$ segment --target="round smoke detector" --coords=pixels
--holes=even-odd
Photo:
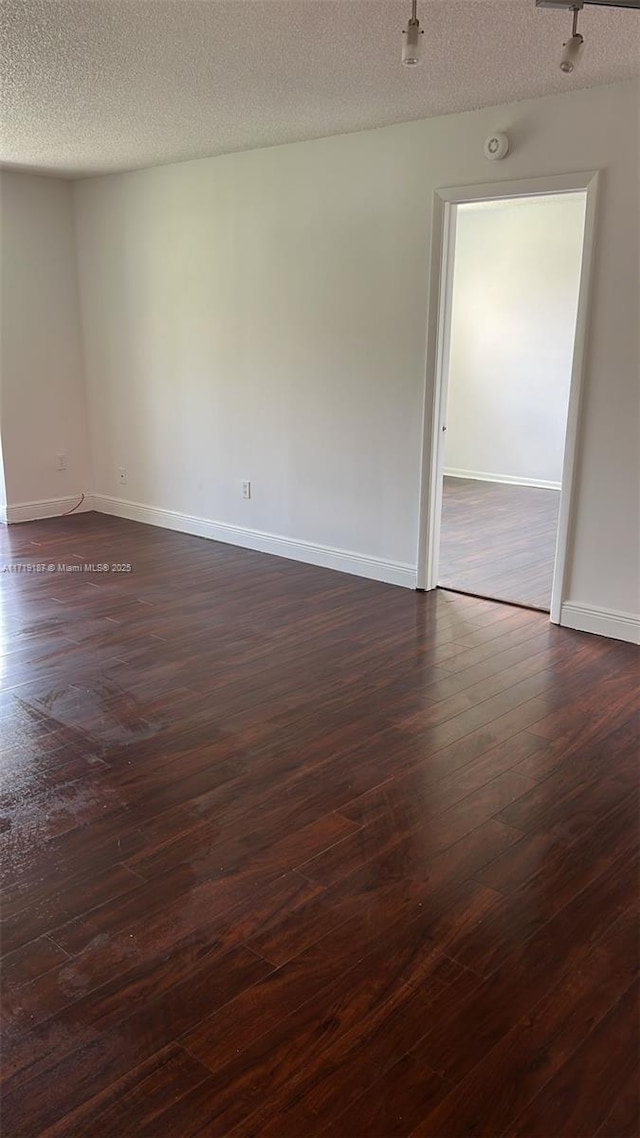
[[[500,160],[506,157],[509,152],[510,145],[508,136],[504,133],[496,132],[487,138],[484,145],[484,153],[486,158],[490,160]]]

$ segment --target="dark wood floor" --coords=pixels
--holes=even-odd
[[[90,514],[14,527],[3,533],[7,561],[47,564],[132,563],[132,573],[4,573],[1,580],[4,639],[4,934],[3,1135],[99,1138],[272,1135],[278,1138],[499,1135],[628,1138],[637,1135],[637,1017],[638,651],[628,645],[555,628],[542,615],[443,592],[423,595],[160,530]]]
[[[527,605],[549,611],[550,605],[557,531],[560,493],[555,490],[446,477],[444,481],[441,537],[439,583],[444,587],[503,601]]]

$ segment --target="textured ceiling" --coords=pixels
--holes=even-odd
[[[558,67],[559,54],[570,25],[569,13],[535,8],[534,0],[419,0],[419,15],[425,31],[426,62],[420,69],[400,65],[401,30],[410,8],[409,0],[113,0],[2,0],[2,107],[0,162],[65,175],[119,170],[333,134],[615,81],[638,73],[640,13],[601,8],[584,9],[580,26],[587,40],[584,61],[572,77],[563,76]]]

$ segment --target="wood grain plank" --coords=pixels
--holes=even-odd
[[[0,837],[4,891],[3,1055],[4,1131],[9,1137],[42,1134],[278,1136],[409,1134],[411,1130],[580,1134],[580,1138],[636,1138],[635,1072],[618,1051],[634,1039],[623,1005],[635,965],[639,660],[635,647],[549,625],[545,616],[442,590],[426,595],[106,516],[87,514],[0,528],[4,561],[131,562],[132,574],[5,574],[2,648],[11,664],[8,683],[0,695],[0,737],[6,769]],[[527,580],[521,548],[511,559]]]
[[[414,1132],[416,1136],[447,1138],[462,1135],[503,1134],[513,1120],[572,1056],[588,1035],[606,1016],[632,985],[636,974],[636,922],[632,913],[627,912],[589,952],[580,970],[562,977],[527,1016],[507,1032],[500,1041],[449,1094]]]
[[[362,869],[350,874],[328,889],[322,888],[307,901],[246,942],[249,946],[276,965],[285,963],[345,923],[355,918],[371,920],[372,909],[378,911],[387,903],[391,912],[399,896],[408,890],[416,905],[421,906],[439,890],[477,874],[478,868],[491,861],[497,852],[508,850],[518,841],[519,833],[489,819],[439,855],[431,858],[422,847],[405,856],[396,849],[375,858]]]
[[[17,989],[31,983],[58,966],[69,960],[68,954],[46,936],[41,936],[2,958],[2,982],[4,986]]]
[[[223,1067],[230,1057],[250,1049],[260,1035],[280,1025],[293,1012],[309,1003],[306,1015],[323,1015],[326,990],[349,974],[349,983],[365,981],[368,968],[375,972],[379,955],[389,956],[388,945],[398,938],[406,954],[417,953],[425,966],[440,968],[445,944],[461,924],[477,920],[495,904],[495,894],[467,883],[457,883],[448,889],[435,891],[430,898],[424,888],[408,885],[398,886],[388,898],[385,908],[379,915],[374,910],[354,918],[273,972],[180,1040],[188,1050],[213,1070]],[[358,954],[355,959],[351,951],[354,943],[358,943]],[[402,914],[410,923],[405,935]],[[385,946],[380,948],[380,935],[383,931]],[[469,983],[478,983],[474,976]]]
[[[49,1047],[48,1062],[22,1086],[19,1080],[7,1078],[3,1096],[4,1124],[10,1132],[19,1128],[27,1094],[31,1124],[35,1131],[45,1128],[104,1090],[115,1080],[173,1041],[205,1016],[224,1004],[242,989],[250,986],[272,969],[248,949],[238,948],[223,956],[214,952],[200,964],[178,973],[173,984],[166,978],[160,994],[155,997],[148,989],[131,1016],[125,988],[117,1007],[113,1002],[92,1001],[72,1007],[58,1016],[54,1026],[59,1038],[71,1040],[72,1049],[61,1059],[59,1050]]]
[[[98,1134],[103,1138],[120,1138],[124,1135],[153,1134],[158,1116],[169,1106],[174,1108],[195,1088],[201,1085],[209,1076],[209,1071],[176,1045],[172,1044],[109,1085],[105,1091],[97,1095],[43,1132],[43,1138],[84,1137],[89,1133]]]
[[[604,1020],[589,1034],[580,1047],[504,1133],[510,1138],[545,1138],[550,1132],[559,1136],[577,1135],[597,1130],[615,1105],[621,1089],[625,1087],[636,1063],[638,1051],[638,986],[637,982],[624,993]],[[583,1079],[581,1096],[572,1093],[578,1072]]]
[[[513,1024],[534,1007],[555,982],[571,969],[581,967],[592,947],[623,912],[633,904],[637,865],[626,860],[617,865],[613,883],[608,875],[604,875],[584,890],[552,919],[544,924],[534,936],[514,947],[508,959],[492,975],[490,984],[482,984],[463,1009],[453,1011],[438,1005],[436,1025],[417,1046],[418,1057],[437,1073],[457,1083],[468,1074],[478,1062],[478,1057],[496,1045]]]
[[[297,867],[306,877],[325,885],[331,885],[386,851],[396,850],[399,859],[410,854],[410,847],[415,845],[427,856],[433,858],[500,811],[504,803],[528,791],[531,784],[516,774],[507,772],[484,785],[461,801],[440,813],[436,802],[430,813],[429,798],[426,802],[406,799],[403,812],[396,820],[394,810],[390,809],[381,814],[372,822],[345,839],[339,846],[327,850]]]

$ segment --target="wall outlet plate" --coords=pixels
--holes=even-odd
[[[248,480],[242,480],[242,497],[245,499],[251,499],[251,482]]]
[[[120,484],[126,484],[127,480],[127,475],[126,468],[122,467],[119,470],[119,480]]]

